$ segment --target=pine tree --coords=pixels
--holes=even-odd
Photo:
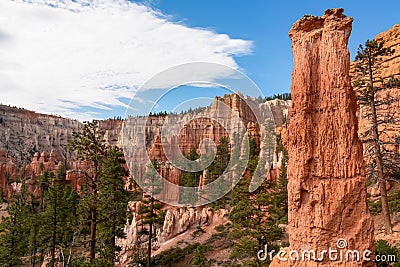
[[[207,261],[207,260],[204,254],[205,250],[205,246],[199,244],[196,248],[194,252],[194,256],[192,262],[191,261],[191,266],[196,267],[203,267],[206,265]]]
[[[91,122],[84,122],[83,129],[79,132],[74,132],[73,139],[69,145],[69,147],[72,151],[76,151],[78,155],[78,159],[85,161],[91,164],[92,168],[86,171],[79,170],[84,176],[85,179],[82,192],[81,191],[80,211],[90,213],[90,248],[89,253],[90,261],[93,262],[96,257],[97,229],[98,217],[98,212],[99,175],[105,156],[107,146],[103,138],[104,133],[99,129],[97,120]]]
[[[81,224],[80,231],[85,234],[87,230],[91,233],[89,241],[90,245],[89,252],[91,264],[99,264],[103,266],[113,265],[119,248],[115,242],[115,238],[124,237],[123,228],[127,218],[128,193],[125,187],[125,179],[127,175],[127,171],[124,167],[124,161],[122,152],[118,148],[109,145],[103,140],[104,133],[99,129],[97,121],[85,122],[83,129],[80,132],[74,133],[74,138],[70,145],[70,149],[77,152],[78,158],[91,164],[92,167],[88,170],[77,170],[83,174],[85,178],[80,191],[80,200],[78,206],[78,211]],[[96,259],[96,252],[99,252],[100,258]],[[89,221],[89,230],[86,222]]]
[[[194,190],[182,188],[180,194],[180,203],[191,203],[193,206],[197,201],[198,199],[197,190],[202,172],[202,171],[195,172],[187,171],[182,171],[181,174],[181,183],[180,185],[184,187],[190,187],[194,188]],[[191,161],[189,162],[189,166],[186,166],[188,170],[195,169],[191,166],[195,166],[196,162],[195,161],[199,159],[200,156],[197,153],[195,148],[192,148],[186,158]]]
[[[4,192],[3,188],[0,187],[0,204],[4,202],[5,201],[4,196]]]
[[[245,259],[248,265],[257,264],[255,265],[261,266],[261,262],[257,257],[257,252],[262,249],[267,244],[271,247],[277,246],[280,244],[274,244],[284,236],[284,231],[279,226],[281,215],[280,209],[277,213],[277,209],[275,195],[270,192],[276,186],[267,181],[262,186],[257,189],[254,193],[239,201],[232,210],[229,217],[232,222],[233,229],[229,236],[234,242],[234,246],[231,254],[231,258],[236,259]]]
[[[228,167],[230,162],[230,156],[228,137],[221,137],[218,144],[216,153],[215,158],[211,165],[206,169],[205,176],[205,184],[213,183],[212,186],[208,187],[207,192],[206,192],[209,200],[215,200],[211,203],[211,207],[214,209],[224,208],[228,198],[219,198],[226,189],[231,187],[232,182],[228,172],[224,174]]]
[[[156,159],[152,159],[149,168],[145,175],[145,184],[147,196],[143,198],[138,214],[142,215],[141,224],[142,228],[139,234],[143,236],[144,235],[148,237],[147,250],[147,266],[150,267],[151,265],[151,260],[152,242],[154,237],[155,229],[154,225],[161,224],[164,218],[163,213],[161,213],[162,204],[155,199],[154,196],[160,193],[163,186],[157,182],[156,178],[157,172],[159,169],[159,165]]]
[[[216,155],[214,160],[207,170],[206,181],[206,183],[210,183],[217,179],[226,169],[229,163],[230,157],[229,147],[229,143],[227,137],[221,137],[218,144],[217,149]]]
[[[379,77],[378,68],[384,57],[395,53],[391,48],[385,48],[383,42],[379,42],[375,40],[367,40],[364,46],[360,44],[356,58],[356,79],[354,83],[359,104],[364,108],[363,117],[367,119],[369,124],[366,130],[360,135],[366,149],[367,155],[370,159],[368,168],[370,177],[376,176],[379,186],[381,195],[382,211],[384,218],[386,232],[392,233],[392,227],[389,207],[387,197],[386,184],[388,169],[389,166],[396,166],[396,164],[387,164],[393,160],[393,155],[388,157],[387,154],[392,154],[393,151],[386,150],[387,144],[383,137],[383,133],[387,125],[396,123],[394,115],[388,112],[391,104],[396,100],[389,95],[385,96],[382,93],[394,85],[398,84],[398,80],[394,78],[388,82]]]
[[[229,217],[232,222],[232,230],[229,237],[234,241],[234,245],[230,257],[234,259],[239,259],[248,266],[261,266],[268,263],[268,261],[264,262],[260,261],[257,257],[257,252],[262,249],[266,244],[273,249],[278,250],[279,242],[284,236],[284,230],[278,224],[287,223],[287,179],[286,172],[287,152],[282,145],[280,140],[280,136],[277,136],[277,153],[282,151],[283,155],[282,165],[279,179],[276,181],[265,180],[254,192],[248,192],[249,179],[241,179],[233,191],[233,203],[234,207],[230,213]],[[258,150],[251,146],[250,158],[255,158]]]
[[[26,219],[29,212],[27,193],[24,183],[22,185],[20,193],[16,194],[7,208],[9,216],[2,219],[0,226],[0,266],[11,267],[23,265],[22,257],[28,253],[27,243],[28,245],[29,230],[28,223]]]
[[[103,258],[113,265],[117,256],[116,253],[121,249],[115,244],[115,239],[126,237],[123,231],[128,215],[127,207],[129,198],[128,192],[125,188],[125,184],[124,177],[128,177],[128,172],[124,167],[125,161],[123,157],[123,153],[118,148],[114,147],[107,152],[106,159],[103,166],[99,180],[100,187],[99,198],[99,210],[100,222],[98,232],[99,230],[99,242],[101,242],[103,248],[101,252]]]
[[[46,252],[48,251],[51,255],[50,266],[55,266],[56,261],[63,261],[65,264],[71,257],[71,251],[66,255],[65,251],[73,245],[74,238],[74,234],[77,230],[77,206],[79,198],[78,193],[65,183],[65,168],[63,165],[59,170],[56,178],[52,175],[50,176],[49,185],[44,195],[45,203],[43,214],[41,216],[41,225],[40,232],[41,242]],[[56,257],[57,250],[59,250],[59,258]]]
[[[27,214],[25,214],[27,222],[27,227],[29,230],[28,245],[28,249],[30,253],[30,258],[31,266],[36,266],[37,258],[38,251],[42,246],[39,241],[39,230],[42,222],[41,219],[41,211],[39,201],[36,200],[31,192],[28,200],[27,198]]]

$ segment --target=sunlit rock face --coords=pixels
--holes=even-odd
[[[24,164],[30,163],[36,152],[40,153],[44,151],[49,154],[53,149],[58,160],[66,155],[65,147],[72,139],[74,130],[75,132],[82,128],[82,123],[76,120],[58,116],[42,114],[19,108],[6,106],[0,104],[0,148],[8,152],[8,154]],[[103,120],[99,122],[99,126],[104,132],[104,139],[111,144],[121,145],[121,134],[122,120]]]
[[[400,134],[400,113],[398,112],[400,109],[400,91],[398,87],[391,87],[377,93],[375,97],[379,100],[386,99],[391,99],[391,103],[377,106],[377,112],[378,116],[385,116],[392,117],[394,121],[379,125],[379,131],[383,133],[380,137],[382,141],[389,143],[384,146],[386,150],[400,153],[400,147],[398,143],[396,145],[396,139]],[[384,47],[395,50],[393,54],[381,57],[383,58],[376,66],[375,77],[378,81],[381,78],[387,81],[392,78],[400,79],[400,24],[396,24],[390,29],[375,36],[374,39],[384,43]],[[361,106],[358,113],[359,121],[359,135],[361,136],[371,127],[370,120],[366,115],[370,113],[369,106]],[[364,146],[364,159],[367,164],[370,162],[371,144],[365,143]],[[350,62],[350,75],[354,82],[357,78],[355,71],[356,61]]]
[[[286,144],[289,159],[288,164],[289,226],[288,224],[290,246],[288,251],[295,250],[300,253],[300,261],[280,261],[276,258],[271,266],[368,266],[373,264],[362,259],[358,262],[352,261],[331,261],[327,254],[321,262],[301,260],[301,252],[305,250],[321,251],[325,249],[338,249],[337,240],[344,239],[347,243],[344,253],[348,250],[358,250],[361,254],[367,250],[374,251],[373,242],[373,222],[366,203],[365,171],[362,147],[357,135],[358,123],[356,115],[357,105],[355,95],[352,88],[349,75],[349,54],[347,45],[352,27],[352,19],[343,15],[343,9],[330,9],[322,17],[306,16],[296,22],[289,33],[292,43],[292,49],[294,56],[294,67],[292,77],[292,105],[290,111],[290,122],[286,136]]]
[[[214,98],[211,105],[197,112],[187,112],[183,114],[176,115],[140,117],[131,117],[127,119],[122,130],[124,150],[128,166],[135,178],[140,179],[144,176],[150,159],[156,159],[160,165],[159,171],[162,177],[174,185],[165,184],[159,196],[162,199],[171,203],[179,199],[179,190],[174,186],[180,184],[180,169],[173,164],[173,160],[182,154],[186,156],[193,147],[201,154],[215,149],[222,137],[227,137],[230,145],[235,144],[233,133],[247,132],[249,138],[254,138],[261,147],[266,135],[265,127],[269,119],[274,121],[275,126],[282,127],[288,123],[288,109],[291,101],[274,100],[261,103],[255,99],[237,94],[232,94]],[[211,141],[211,145],[205,141]]]

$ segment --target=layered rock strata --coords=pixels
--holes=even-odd
[[[349,54],[347,45],[352,27],[352,19],[343,15],[343,9],[330,9],[322,17],[306,16],[295,23],[289,33],[292,43],[292,49],[294,56],[294,67],[292,77],[292,105],[290,111],[290,124],[287,131],[286,145],[289,157],[288,166],[289,223],[288,227],[290,247],[286,251],[296,250],[300,255],[292,254],[292,261],[286,253],[286,261],[281,261],[275,256],[272,266],[365,266],[374,265],[369,261],[363,260],[363,252],[373,250],[373,222],[366,203],[366,188],[362,146],[357,136],[358,124],[356,115],[357,103],[350,81],[349,72]],[[327,253],[323,258],[321,251],[331,249],[342,251],[343,257],[332,260]],[[348,250],[356,250],[360,252],[360,261],[353,261],[345,256]],[[315,250],[317,260],[302,259],[302,251]]]
[[[29,182],[34,186],[36,177],[42,174],[44,170],[51,171],[56,171],[62,161],[66,159],[70,168],[67,172],[67,179],[75,188],[79,188],[83,175],[79,171],[86,170],[91,167],[87,163],[74,160],[65,150],[65,146],[72,140],[73,132],[78,130],[83,126],[79,121],[52,115],[41,114],[18,108],[0,105],[0,167],[0,186],[3,190],[4,195],[8,197],[19,188],[10,184],[10,179],[17,180],[23,170],[27,166],[30,179]],[[126,123],[129,129],[128,136],[137,137],[137,129],[144,127],[144,137],[146,144],[144,150],[132,151],[132,156],[140,162],[144,162],[149,158],[154,158],[161,162],[161,175],[174,184],[179,184],[181,173],[168,160],[165,156],[165,151],[174,146],[178,147],[180,151],[186,154],[193,148],[199,149],[199,145],[203,139],[209,139],[216,143],[221,137],[229,135],[221,124],[211,120],[209,116],[218,116],[220,120],[228,122],[228,130],[234,129],[239,126],[232,120],[232,113],[218,113],[221,102],[226,105],[244,121],[248,129],[249,135],[259,140],[263,131],[255,121],[253,110],[264,116],[268,112],[272,112],[275,122],[278,127],[288,123],[288,108],[291,101],[274,100],[262,103],[248,97],[241,98],[236,95],[225,95],[214,100],[211,106],[204,108],[205,118],[192,119],[198,114],[187,113],[180,115],[176,115],[176,120],[189,122],[180,131],[178,135],[169,139],[164,147],[160,138],[163,124],[166,117],[150,116],[145,125],[140,125],[137,118],[128,118]],[[122,120],[111,120],[99,121],[99,127],[104,133],[104,140],[113,145],[122,146]],[[180,192],[166,189],[163,193],[167,199],[174,199]],[[134,174],[137,178],[143,176],[144,166],[137,168]],[[247,106],[243,100],[244,98],[249,105]]]
[[[245,129],[250,137],[255,139],[260,146],[266,136],[265,124],[268,118],[273,118],[276,126],[280,127],[288,123],[288,109],[289,101],[276,100],[260,103],[255,99],[237,94],[233,94],[216,97],[209,107],[205,108],[198,113],[190,112],[181,115],[151,116],[147,118],[135,117],[128,118],[122,130],[125,144],[124,150],[128,165],[134,177],[138,178],[143,177],[149,160],[153,158],[159,160],[161,176],[174,185],[180,185],[180,170],[171,165],[171,157],[176,158],[180,153],[187,154],[194,147],[199,153],[202,149],[202,140],[209,140],[218,146],[221,137],[227,137],[231,144],[232,133],[240,133]],[[175,186],[165,183],[159,197],[172,202],[178,200],[179,192]],[[204,146],[205,151],[213,146]],[[257,120],[257,116],[265,120]],[[167,135],[163,132],[167,128]],[[176,127],[178,131],[172,131]]]

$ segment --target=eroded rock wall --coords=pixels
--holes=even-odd
[[[73,132],[81,129],[82,124],[78,121],[51,115],[45,115],[19,108],[0,105],[0,148],[4,153],[0,155],[0,185],[8,198],[14,190],[9,184],[10,178],[18,178],[24,165],[29,167],[30,183],[34,185],[36,176],[41,175],[44,170],[55,171],[59,167],[58,163],[62,161],[67,157],[68,164],[70,168],[67,172],[67,180],[78,189],[83,175],[75,170],[86,170],[90,167],[87,163],[74,160],[65,150],[65,146],[72,140]],[[177,147],[185,154],[189,152],[191,148],[198,148],[202,140],[207,138],[217,143],[220,138],[228,135],[227,130],[219,123],[207,118],[214,115],[227,122],[228,131],[239,127],[237,121],[230,113],[220,112],[219,105],[224,103],[245,122],[250,136],[260,140],[263,130],[254,121],[255,119],[251,109],[259,112],[262,118],[270,108],[273,114],[275,122],[278,127],[287,124],[288,112],[290,101],[275,100],[262,103],[248,97],[244,97],[250,105],[250,108],[238,95],[225,95],[214,100],[210,107],[204,109],[205,118],[198,118],[191,120],[196,114],[186,113],[182,115],[176,115],[176,121],[188,121],[187,125],[181,129],[178,135],[169,139],[166,146],[161,145],[160,136],[165,117],[150,116],[144,126],[140,124],[141,120],[134,118],[129,118],[127,122],[128,135],[134,138],[144,138],[146,145],[146,149],[132,151],[132,157],[141,162],[145,162],[149,158],[155,158],[162,163],[161,173],[163,177],[175,184],[180,184],[180,171],[170,164],[164,153],[173,147]],[[104,131],[104,140],[113,145],[122,146],[122,120],[110,120],[99,121],[99,128]],[[175,199],[179,191],[166,189],[164,193],[167,199]],[[139,177],[144,175],[145,165],[137,167],[135,175]],[[138,130],[143,126],[145,137],[138,137]],[[44,152],[44,156],[40,155]]]
[[[76,120],[65,118],[58,116],[42,114],[19,108],[11,107],[4,105],[0,105],[0,148],[6,151],[11,156],[24,164],[30,163],[36,152],[43,152],[50,153],[53,149],[57,156],[61,157],[65,156],[65,145],[72,140],[73,132],[79,130],[83,124]],[[121,134],[122,120],[109,120],[99,121],[99,126],[105,133],[105,140],[112,144],[121,145]]]
[[[14,108],[3,105],[0,105],[0,148],[5,150],[12,156],[22,163],[26,164],[30,162],[36,152],[47,151],[48,154],[53,148],[57,154],[62,155],[64,151],[63,147],[71,140],[73,131],[79,129],[81,124],[76,120],[67,119],[56,116],[41,114],[23,109]]]
[[[193,147],[200,153],[201,141],[208,139],[218,145],[221,137],[233,138],[228,133],[241,133],[244,126],[250,136],[260,144],[265,136],[265,123],[269,117],[273,117],[277,127],[281,127],[288,123],[288,108],[291,101],[274,100],[263,103],[259,103],[256,99],[235,94],[215,98],[211,105],[198,113],[193,113],[189,112],[182,115],[170,115],[166,117],[160,116],[150,116],[145,120],[139,117],[132,117],[128,119],[123,129],[123,134],[126,139],[127,143],[136,144],[146,143],[146,147],[134,146],[130,146],[124,147],[124,149],[130,169],[134,171],[133,175],[137,178],[143,177],[147,165],[149,160],[155,158],[160,162],[160,168],[162,173],[167,175],[164,178],[174,184],[180,184],[180,171],[170,164],[170,161],[166,155],[175,156],[179,153],[188,154]],[[161,197],[166,200],[171,201],[177,200],[179,193],[174,186],[164,185]],[[166,122],[169,123],[167,127],[181,127],[176,134],[169,135],[162,137],[163,132]],[[255,114],[264,120],[260,121],[261,126],[257,121]]]
[[[289,33],[292,43],[292,49],[294,56],[294,67],[292,77],[292,105],[290,111],[290,122],[286,137],[286,145],[289,157],[288,166],[289,223],[288,228],[289,232],[290,250],[302,251],[310,249],[320,252],[324,249],[338,249],[337,240],[344,239],[347,243],[345,250],[358,250],[361,254],[366,250],[373,250],[373,222],[366,203],[365,169],[363,160],[362,147],[357,134],[358,124],[356,115],[357,105],[355,95],[350,82],[349,71],[349,54],[347,45],[352,27],[352,18],[346,17],[341,9],[326,10],[322,17],[306,16],[295,23]],[[362,260],[358,262],[345,262],[332,261],[326,256],[322,262],[300,260],[283,262],[275,259],[272,266],[365,266],[374,264]]]
[[[398,112],[400,109],[400,87],[392,87],[376,93],[376,99],[381,100],[385,99],[390,101],[389,105],[384,104],[376,106],[376,110],[379,118],[387,117],[387,122],[379,125],[379,131],[381,132],[380,139],[388,144],[385,145],[385,150],[394,152],[398,154],[400,153],[400,145],[396,140],[400,135],[400,113]],[[393,49],[394,53],[391,55],[383,56],[381,61],[376,65],[376,69],[374,75],[377,80],[381,78],[387,82],[389,79],[394,78],[400,79],[400,24],[396,24],[390,29],[375,36],[374,39],[379,42],[383,42],[385,47]],[[371,109],[367,106],[361,106],[358,113],[360,125],[359,130],[359,135],[361,136],[371,128],[371,121],[368,115]],[[371,143],[365,142],[364,145],[364,158],[369,166],[371,159]],[[356,61],[351,62],[350,73],[353,82],[357,79],[357,76],[355,70]],[[388,156],[392,162],[398,161],[400,160],[393,155]]]

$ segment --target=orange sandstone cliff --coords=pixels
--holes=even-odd
[[[357,135],[358,125],[356,114],[357,106],[355,95],[351,85],[349,73],[349,54],[347,46],[352,27],[352,19],[343,15],[343,9],[330,9],[322,17],[306,16],[295,23],[289,33],[292,43],[292,49],[294,56],[294,67],[292,77],[292,104],[290,112],[290,123],[287,131],[286,144],[289,155],[288,169],[289,221],[288,229],[290,246],[287,251],[294,250],[300,252],[300,261],[279,261],[276,256],[271,266],[374,266],[371,262],[362,260],[362,253],[367,250],[374,251],[373,222],[366,203],[365,167],[364,167],[362,146]],[[337,240],[345,239],[339,246],[344,246],[343,253],[349,250],[358,250],[361,254],[360,262],[347,261],[343,255],[342,261],[331,261],[327,255],[320,261],[301,260],[301,253],[305,250],[313,250],[320,252],[325,249],[338,249]],[[321,256],[317,252],[317,258]]]

